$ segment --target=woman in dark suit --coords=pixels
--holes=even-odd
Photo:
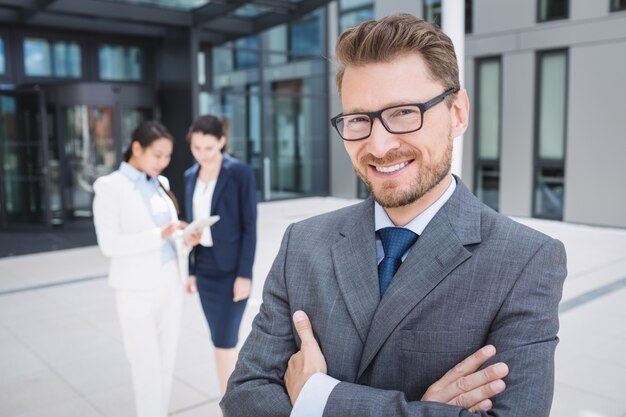
[[[224,393],[228,379],[234,368],[237,357],[236,348],[240,324],[251,288],[252,269],[256,244],[256,186],[252,170],[249,166],[226,153],[226,124],[219,118],[209,114],[198,118],[189,130],[187,138],[196,163],[185,172],[185,196],[187,220],[191,221],[212,215],[220,216],[219,221],[212,226],[204,229],[200,242],[191,255],[190,264],[190,275],[187,288],[189,292],[198,291],[215,349],[215,357],[220,389]]]

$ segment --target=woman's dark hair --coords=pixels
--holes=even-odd
[[[124,161],[128,162],[132,155],[132,144],[137,141],[143,149],[148,147],[155,141],[162,138],[169,139],[173,144],[174,140],[172,135],[164,125],[159,122],[154,120],[150,120],[142,123],[133,131],[130,144],[123,155]]]
[[[167,128],[159,122],[154,120],[150,120],[142,123],[133,131],[130,144],[123,155],[125,162],[128,162],[132,156],[132,146],[134,142],[138,142],[143,149],[147,148],[156,140],[164,138],[169,140],[174,144],[174,138]],[[172,201],[177,213],[180,214],[180,207],[174,193],[164,187],[160,180],[156,179],[159,181],[159,185]]]
[[[191,137],[193,133],[201,133],[205,135],[214,135],[218,140],[223,136],[227,138],[228,126],[228,119],[219,117],[212,115],[204,115],[197,118],[195,122],[190,127],[187,134],[186,139],[188,143],[191,143]],[[227,141],[225,145],[221,150],[222,154],[227,151]]]

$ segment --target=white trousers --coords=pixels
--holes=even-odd
[[[183,288],[179,280],[176,260],[163,265],[160,276],[154,278],[156,286],[149,290],[117,290],[116,297],[118,311],[126,354],[130,363],[135,395],[137,417],[166,417],[172,385],[174,365],[179,333]]]

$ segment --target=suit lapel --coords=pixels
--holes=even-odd
[[[378,306],[373,317],[361,360],[358,377],[365,371],[387,339],[415,306],[458,266],[472,255],[464,246],[480,242],[480,204],[459,180],[454,194],[430,222],[411,250],[391,282],[390,286]]]
[[[197,180],[199,172],[200,167],[197,163],[186,173],[185,190],[185,202],[186,220],[190,223],[193,219],[193,195]]]
[[[232,174],[231,169],[232,162],[227,154],[224,154],[221,167],[218,176],[213,194],[211,206],[211,213],[209,214],[214,214],[217,203],[227,184]]]
[[[332,246],[331,251],[337,282],[351,318],[363,343],[366,341],[374,313],[379,302],[379,289],[377,273],[375,241],[373,200],[369,199],[356,206],[358,211],[353,218],[340,233],[342,237]]]

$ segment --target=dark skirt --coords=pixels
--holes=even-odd
[[[198,290],[201,303],[209,328],[214,346],[222,349],[233,348],[237,345],[240,325],[245,308],[247,304],[247,299],[237,302],[233,302],[233,287],[236,276],[236,271],[226,273],[217,269],[213,247],[198,246],[196,257],[196,277]]]

